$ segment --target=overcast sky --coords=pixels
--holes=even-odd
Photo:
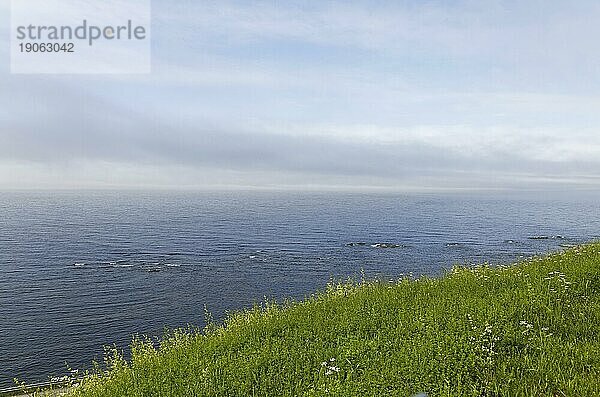
[[[402,190],[458,189],[600,189],[600,1],[559,1],[312,1],[153,1],[152,73],[148,75],[11,75],[9,53],[9,0],[0,1],[0,188],[98,188],[107,187],[218,188],[225,187],[343,189],[384,188]]]

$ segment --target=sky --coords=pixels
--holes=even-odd
[[[158,0],[152,1],[152,73],[136,75],[11,75],[9,48],[10,0],[0,0],[0,189],[78,188],[251,189],[377,189],[407,191],[458,190],[600,190],[600,4],[597,0],[563,1],[413,1],[178,1]]]

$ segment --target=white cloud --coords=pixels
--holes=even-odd
[[[174,4],[171,9],[176,11],[165,15],[157,15],[157,19],[166,23],[176,22],[184,30],[185,25],[193,23],[195,30],[185,32],[194,35],[194,39],[209,41],[216,37],[223,39],[213,45],[226,45],[234,41],[246,42],[256,40],[290,38],[320,44],[346,45],[393,52],[408,48],[413,52],[415,44],[423,44],[422,50],[448,51],[453,54],[492,55],[495,59],[510,56],[516,51],[522,55],[560,57],[566,52],[575,52],[594,43],[595,39],[592,33],[600,31],[595,18],[600,11],[600,5],[592,1],[582,1],[575,4],[556,1],[517,3],[508,4],[498,1],[467,1],[452,5],[429,2],[411,6],[395,3],[385,5],[368,2],[307,2],[294,6],[274,6],[272,2],[234,3],[225,1],[216,3],[204,2]],[[552,44],[557,51],[551,51],[545,44]]]
[[[508,5],[501,1],[465,2],[453,6],[430,2],[386,6],[369,3],[306,2],[296,5],[257,1],[251,5],[229,2],[154,2],[154,73],[147,76],[41,76],[17,77],[0,72],[0,186],[48,184],[87,185],[262,185],[369,185],[413,188],[417,186],[470,187],[527,185],[533,183],[599,185],[600,161],[600,104],[599,51],[594,51],[600,5],[585,1],[574,4],[535,1]],[[7,1],[0,0],[0,13],[6,9]]]

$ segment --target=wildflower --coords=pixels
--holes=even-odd
[[[533,327],[533,325],[524,320],[521,320],[519,324],[523,326],[528,329],[534,328]]]

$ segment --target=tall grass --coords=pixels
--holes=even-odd
[[[165,337],[159,346],[144,340],[133,341],[131,360],[126,362],[116,353],[107,359],[107,368],[87,377],[69,394],[74,396],[409,396],[418,392],[433,396],[600,396],[600,244],[589,244],[544,257],[537,257],[509,266],[456,267],[445,276],[438,278],[401,279],[396,282],[368,282],[331,284],[327,289],[302,302],[266,303],[251,310],[231,314],[222,326],[212,325],[202,332],[179,330]]]

